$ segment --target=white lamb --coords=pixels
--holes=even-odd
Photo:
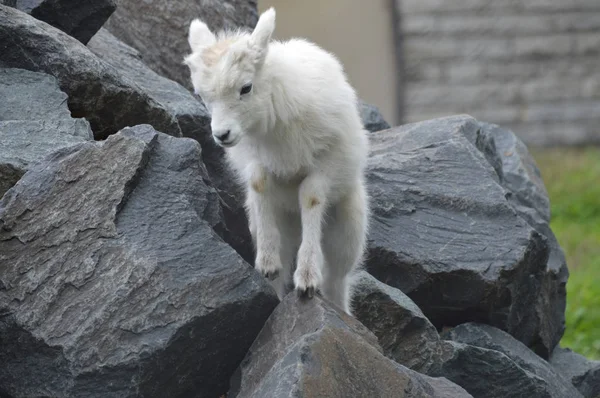
[[[353,272],[360,264],[364,253],[368,221],[368,199],[363,175],[368,151],[368,138],[360,119],[355,92],[348,82],[342,67],[334,56],[312,43],[299,39],[284,42],[270,41],[275,25],[275,11],[271,8],[262,14],[253,32],[224,32],[214,35],[204,23],[197,19],[191,23],[188,38],[192,53],[185,58],[195,91],[204,101],[212,115],[211,127],[214,140],[226,149],[228,160],[244,183],[247,193],[246,204],[250,229],[256,249],[255,268],[271,280],[281,299],[290,281],[295,257],[297,265],[292,280],[298,293],[312,298],[316,290],[350,314],[350,288]]]

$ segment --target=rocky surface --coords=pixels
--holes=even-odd
[[[550,205],[549,198],[538,168],[524,143],[512,132],[497,125],[488,123],[480,123],[484,133],[489,135],[493,138],[498,156],[502,164],[502,183],[506,187],[513,193],[513,197],[516,202],[525,207],[535,209],[546,222],[550,222]]]
[[[269,284],[214,232],[223,222],[216,191],[204,183],[208,176],[201,162],[200,146],[192,140],[163,135],[146,125],[126,129],[102,142],[83,143],[60,150],[29,170],[0,202],[0,343],[0,390],[12,397],[52,396],[69,397],[189,396],[214,397],[224,393],[230,377],[278,301]]]
[[[572,397],[580,397],[581,395],[567,379],[560,374],[547,362],[534,353],[526,346],[508,334],[494,327],[483,324],[467,323],[458,326],[447,332],[443,337],[453,341],[497,351],[503,353],[517,364],[518,366],[542,379],[549,386],[550,395],[546,396],[567,398]]]
[[[436,377],[444,377],[462,387],[475,397],[488,398],[499,398],[520,396],[539,397],[565,397],[574,391],[565,379],[562,386],[555,381],[546,381],[552,374],[541,372],[534,372],[522,366],[501,351],[452,341],[441,340],[435,328],[410,299],[399,290],[383,284],[365,272],[360,272],[357,276],[355,288],[353,314],[376,335],[385,355],[399,363],[419,372]],[[526,349],[535,358],[537,363],[544,364],[542,359]]]
[[[3,4],[15,7],[24,12],[61,30],[85,44],[89,41],[92,36],[98,31],[116,9],[116,0],[98,0],[90,1],[68,0],[1,0]]]
[[[551,350],[556,332],[545,328],[558,322],[549,318],[555,314],[537,312],[537,303],[550,300],[551,288],[543,284],[547,275],[547,262],[549,251],[547,240],[518,215],[506,198],[506,192],[495,169],[471,139],[481,129],[477,121],[467,116],[457,116],[408,125],[371,135],[372,148],[367,174],[373,205],[372,224],[369,242],[368,270],[381,281],[402,290],[416,303],[436,327],[450,326],[469,321],[485,322],[507,331],[529,346],[541,346]]]
[[[353,315],[377,337],[385,355],[399,363],[419,372],[428,374],[435,371],[439,361],[440,339],[437,331],[412,300],[398,289],[385,285],[366,272],[362,271],[356,276],[356,282],[353,288]]]
[[[258,20],[257,0],[203,0],[199,1],[189,0],[182,1],[156,0],[140,2],[136,0],[120,0],[118,8],[108,21],[106,25],[109,31],[129,45],[139,50],[148,66],[160,74],[178,82],[187,87],[192,87],[189,78],[189,70],[182,64],[183,56],[190,52],[187,40],[187,31],[190,23],[194,18],[199,18],[205,21],[211,30],[218,31],[222,29],[253,28]]]
[[[551,366],[574,385],[585,398],[598,398],[600,395],[600,361],[595,361],[589,360],[583,356],[569,349],[557,347],[553,352],[550,361]]]
[[[139,52],[133,48],[123,43],[103,27],[92,39],[88,44],[88,48],[101,59],[117,70],[120,75],[135,83],[143,93],[166,109],[176,120],[183,136],[195,139],[202,145],[202,159],[207,169],[212,182],[223,201],[223,208],[227,229],[221,232],[222,237],[248,262],[253,263],[253,250],[246,217],[243,205],[243,191],[237,183],[232,171],[225,162],[223,149],[215,143],[212,137],[210,126],[210,115],[202,102],[181,85],[158,74],[145,65]]]
[[[68,104],[72,114],[76,117],[84,117],[89,121],[97,139],[103,139],[124,127],[147,123],[162,132],[175,136],[181,136],[181,131],[176,121],[168,111],[145,94],[136,84],[121,76],[111,67],[99,59],[80,42],[61,31],[24,13],[13,8],[0,5],[0,42],[2,46],[0,53],[0,67],[21,68],[53,75],[58,80],[60,87],[69,97]]]
[[[382,130],[389,129],[390,125],[385,120],[376,106],[372,105],[360,100],[359,103],[359,109],[360,113],[365,129],[371,132],[374,132]]]
[[[471,396],[461,388],[443,378],[431,378],[410,370],[388,359],[381,353],[375,337],[359,322],[334,308],[317,296],[311,300],[301,300],[292,292],[275,310],[256,339],[232,380],[229,397],[429,397],[466,397]]]
[[[461,386],[476,398],[537,397],[561,397],[568,398],[562,393],[570,387],[554,390],[555,384],[550,383],[522,367],[502,352],[471,345],[459,343],[452,341],[443,341],[441,345],[440,365],[437,371],[436,375],[442,376]],[[579,395],[572,395],[573,398]]]
[[[67,106],[67,95],[59,89],[56,79],[50,75],[12,68],[0,68],[0,138],[0,197],[19,180],[29,167],[57,149],[92,139],[92,133],[88,122],[84,119],[73,119]]]
[[[540,319],[545,325],[542,330],[542,342],[534,347],[536,352],[546,358],[558,343],[564,332],[565,324],[564,314],[566,306],[566,285],[569,275],[565,255],[549,225],[550,219],[550,206],[547,192],[538,168],[524,143],[511,131],[489,123],[480,123],[482,128],[481,135],[493,140],[495,144],[495,153],[500,163],[499,174],[502,186],[509,191],[508,200],[518,214],[535,229],[546,238],[550,249],[546,272],[542,281],[542,288],[546,293],[545,299],[536,301],[536,309]]]

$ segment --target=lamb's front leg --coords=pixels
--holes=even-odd
[[[281,239],[279,231],[277,226],[276,213],[273,203],[272,196],[269,192],[270,185],[268,177],[264,171],[260,166],[256,166],[251,172],[250,183],[248,194],[248,206],[251,219],[250,226],[256,247],[256,253],[255,268],[265,276],[271,280],[276,279],[282,268],[280,256]]]
[[[322,273],[324,262],[324,258],[321,246],[322,224],[327,204],[327,194],[330,185],[327,178],[324,174],[317,173],[309,175],[300,185],[299,196],[301,213],[302,233],[302,242],[298,251],[297,266],[294,276],[294,284],[299,294],[305,294],[311,299],[316,291],[320,288],[323,280]]]

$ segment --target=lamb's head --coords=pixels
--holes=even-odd
[[[201,96],[212,116],[211,127],[214,140],[220,145],[226,147],[234,146],[247,134],[252,134],[264,127],[268,113],[270,97],[270,83],[262,73],[270,41],[275,25],[275,12],[272,7],[261,15],[253,33],[226,32],[215,35],[204,22],[197,19],[191,22],[188,39],[192,52],[184,61],[190,69],[192,82],[196,94]]]

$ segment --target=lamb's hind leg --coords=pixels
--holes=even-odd
[[[354,192],[342,199],[332,210],[324,231],[323,244],[326,265],[324,270],[323,291],[324,296],[349,314],[351,313],[351,283],[352,271],[358,267],[362,261],[366,243],[366,235],[368,219],[368,205],[365,191],[361,183]]]

